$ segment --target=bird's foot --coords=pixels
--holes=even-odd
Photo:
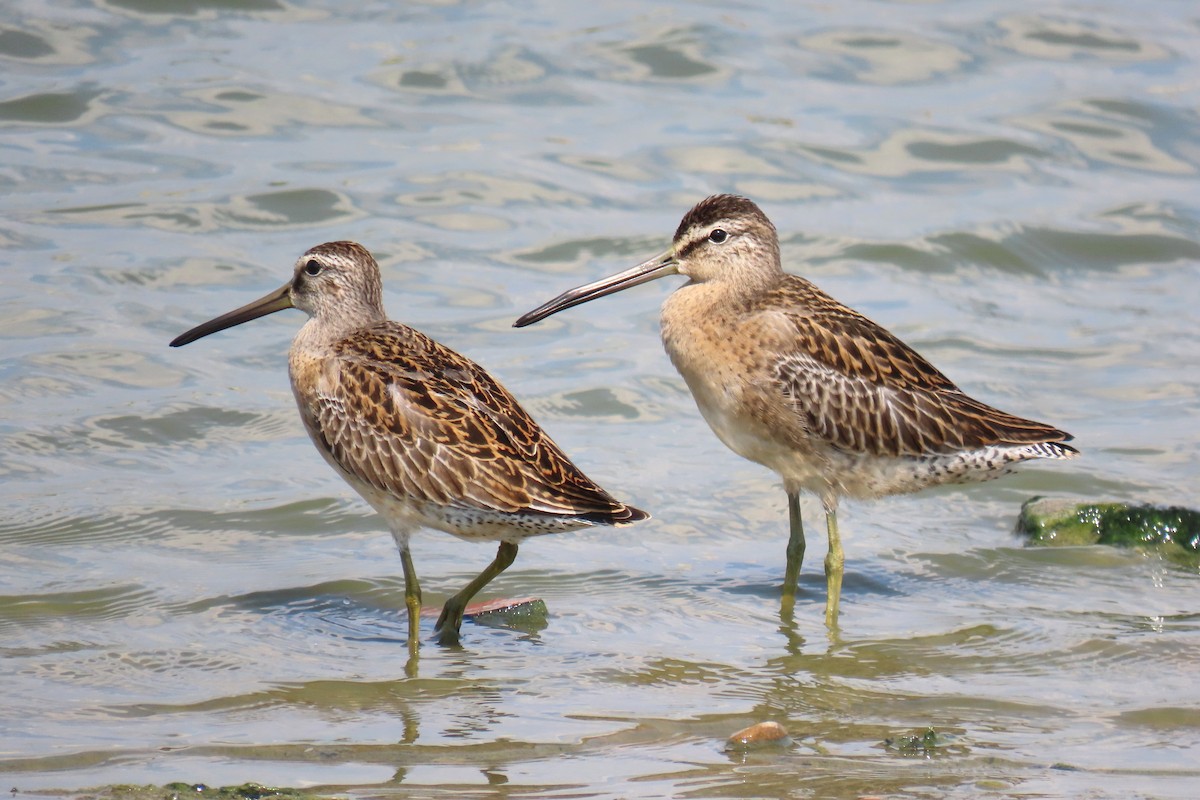
[[[827,599],[825,611],[825,625],[832,631],[836,631],[838,627],[838,620],[840,608],[840,599],[844,569],[841,564],[827,559]]]
[[[832,631],[838,630],[839,626],[838,620],[839,614],[838,604],[834,602],[832,603],[827,603],[825,614],[825,623],[827,628]]]
[[[419,646],[420,611],[421,607],[419,595],[413,598],[406,598],[407,619],[408,623],[407,638],[407,643],[410,659],[415,659]]]
[[[795,597],[795,592],[787,592],[786,586],[781,598],[780,613],[781,621],[787,624],[791,624],[794,619]]]
[[[447,603],[440,614],[434,629],[434,640],[439,644],[445,646],[458,646],[460,642],[460,631],[463,618],[463,609]]]

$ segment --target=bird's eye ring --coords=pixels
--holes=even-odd
[[[722,229],[718,228],[711,231],[707,237],[710,242],[718,244],[725,242],[727,240],[728,236],[727,232]]]
[[[318,261],[314,259],[310,259],[304,266],[304,272],[310,276],[316,276],[322,271],[322,264]]]

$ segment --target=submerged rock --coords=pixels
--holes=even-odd
[[[511,619],[538,617],[544,620],[548,612],[545,602],[541,599],[536,597],[495,599],[469,604],[464,611],[464,619],[477,619],[487,617],[505,617]]]
[[[791,739],[785,727],[779,723],[769,721],[756,724],[737,731],[728,738],[725,749],[738,751],[753,749],[766,746],[785,746],[790,743]]]
[[[487,600],[468,605],[464,612],[464,618],[477,624],[495,628],[502,628],[529,633],[536,633],[546,628],[548,624],[548,610],[544,600],[536,597],[522,597]]]
[[[1034,497],[1024,503],[1017,524],[1017,531],[1038,545],[1063,546],[1101,544],[1123,547],[1134,547],[1155,551],[1172,560],[1190,566],[1200,566],[1200,512],[1186,508],[1128,504],[1116,502],[1082,503],[1065,499]]]
[[[517,620],[534,618],[544,622],[548,614],[546,603],[539,597],[522,597],[520,598],[500,598],[471,603],[464,609],[463,620],[474,620],[480,622],[491,620]],[[421,610],[421,616],[432,618],[440,614],[442,608],[425,606]]]
[[[529,634],[540,632],[548,626],[548,609],[543,599],[536,597],[521,597],[517,598],[500,598],[472,603],[464,608],[463,620],[487,627],[506,629]],[[422,619],[435,619],[441,614],[441,606],[422,606],[421,615]]]

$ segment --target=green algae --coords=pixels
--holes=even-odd
[[[1024,503],[1017,524],[1017,532],[1029,537],[1030,543],[1047,546],[1076,546],[1100,544],[1155,552],[1172,561],[1190,567],[1200,566],[1200,512],[1177,506],[1136,505],[1117,502],[1083,503],[1061,499],[1034,497]]]
[[[931,726],[912,734],[886,738],[882,743],[885,749],[898,755],[910,757],[930,758],[941,755],[963,754],[967,750],[960,744],[956,743],[956,738],[953,734],[941,733]]]

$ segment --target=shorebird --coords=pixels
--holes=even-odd
[[[410,535],[421,526],[437,529],[469,541],[499,541],[497,556],[473,581],[446,602],[434,629],[439,644],[457,644],[464,610],[470,599],[514,561],[522,539],[598,525],[620,526],[649,518],[646,513],[616,500],[575,466],[510,393],[477,364],[414,329],[386,318],[379,267],[369,252],[357,243],[344,241],[317,245],[297,259],[292,280],[267,296],[189,330],[169,343],[173,347],[287,308],[297,308],[310,315],[289,348],[289,376],[303,424],[321,455],[387,522],[400,552],[404,575],[410,651],[417,648],[421,593],[409,546]]]
[[[689,280],[667,297],[660,314],[664,347],[691,391],[701,413],[719,439],[738,454],[780,474],[788,499],[790,526],[783,594],[783,611],[790,616],[805,548],[799,492],[815,493],[825,510],[828,537],[826,625],[837,627],[844,558],[835,515],[840,497],[872,499],[940,484],[982,481],[1007,473],[1015,463],[1035,458],[1066,459],[1076,455],[1068,434],[1051,426],[1002,412],[968,396],[913,349],[878,324],[830,297],[809,281],[782,270],[777,230],[758,206],[744,197],[717,194],[698,203],[684,216],[667,251],[625,272],[570,290],[516,320],[520,328],[578,304],[672,274]]]

